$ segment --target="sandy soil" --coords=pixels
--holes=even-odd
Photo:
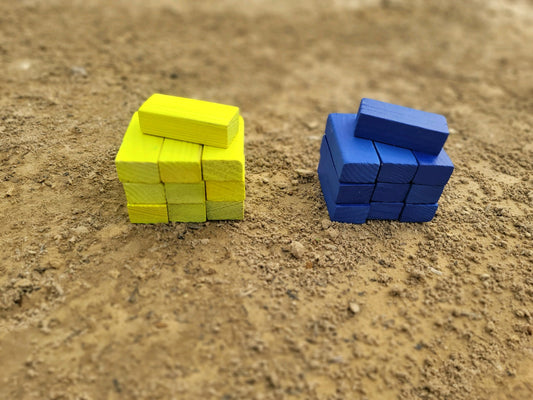
[[[0,6],[0,399],[533,399],[533,132],[533,5],[527,1],[245,1],[4,1]],[[246,121],[247,189],[246,214],[244,222],[139,226],[128,223],[124,195],[112,164],[131,114],[153,91],[239,105]],[[424,224],[384,222],[350,225],[329,222],[316,175],[320,140],[328,112],[354,112],[363,96],[445,114],[452,132],[445,147],[457,166],[433,222]]]

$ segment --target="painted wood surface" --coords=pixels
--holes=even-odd
[[[436,155],[440,152],[449,134],[446,118],[441,115],[383,102],[366,98],[362,98],[358,112],[354,132],[355,136],[413,150]]]
[[[205,182],[201,181],[202,182],[190,183],[165,183],[164,185],[166,196],[167,202],[170,204],[184,204],[205,203]]]
[[[206,221],[206,205],[204,201],[203,203],[191,204],[168,204],[168,217],[170,222],[202,222]]]
[[[206,181],[244,181],[245,162],[244,149],[244,120],[239,116],[239,125],[238,132],[228,149],[223,149],[210,146],[204,146],[202,157],[202,163],[203,179]]]
[[[206,189],[206,200],[211,201],[243,201],[245,198],[245,182],[241,181],[205,181]]]
[[[244,201],[237,201],[233,202],[223,201],[207,201],[206,204],[207,219],[212,220],[242,220],[244,217]]]
[[[159,157],[159,166],[161,181],[167,183],[193,183],[202,181],[202,174],[201,163],[202,151],[203,145],[170,139],[164,139],[163,145]]]
[[[156,184],[134,183],[123,183],[123,185],[126,197],[128,203],[133,204],[166,204],[167,200],[166,199],[164,186],[160,183]]]
[[[130,222],[135,223],[142,223],[146,224],[155,223],[168,223],[168,212],[166,204],[127,204],[128,214],[129,214]]]
[[[377,179],[377,182],[398,183],[410,183],[417,172],[418,164],[416,159],[411,150],[376,142],[374,144],[381,163]]]
[[[143,134],[140,128],[138,114],[135,112],[124,135],[122,143],[115,159],[115,163],[118,176],[121,182],[152,183],[159,183],[160,179],[158,159],[164,139],[157,137]]]
[[[239,108],[232,106],[198,100],[160,94],[153,94],[139,109],[139,115],[140,125],[143,133],[200,144],[224,148],[229,147],[238,130]]]

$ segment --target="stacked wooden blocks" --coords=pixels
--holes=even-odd
[[[398,220],[402,222],[427,222],[434,218],[440,196],[454,169],[454,165],[442,147],[449,134],[446,120],[444,116],[368,99],[362,99],[358,114],[329,114],[321,146],[318,173],[324,197],[331,220],[352,223],[363,223],[370,219]]]
[[[202,222],[207,220],[243,220],[245,192],[244,122],[237,107],[159,94],[153,94],[132,117],[115,160],[118,176],[124,187],[130,221],[136,223]]]

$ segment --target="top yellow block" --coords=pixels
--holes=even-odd
[[[138,113],[142,133],[222,148],[228,148],[238,131],[239,123],[239,108],[232,106],[203,101],[160,94],[154,94],[139,108]]]

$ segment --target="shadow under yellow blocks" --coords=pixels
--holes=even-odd
[[[132,117],[115,160],[117,173],[125,191],[129,216],[132,223],[201,222],[207,220],[243,220],[245,192],[244,122],[237,107],[160,95],[152,95]]]

